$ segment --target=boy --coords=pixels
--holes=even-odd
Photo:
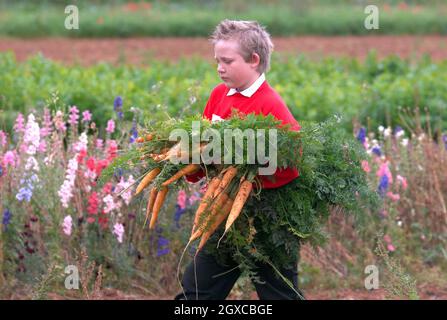
[[[300,126],[291,113],[277,92],[272,89],[265,79],[265,72],[269,69],[270,58],[273,47],[269,34],[257,22],[224,20],[216,28],[211,38],[217,63],[217,71],[223,82],[212,91],[203,113],[203,117],[213,121],[224,119],[230,116],[233,108],[244,114],[254,113],[267,115],[272,114],[284,124],[290,124],[292,130],[300,131]],[[177,295],[175,299],[225,299],[231,290],[241,273],[236,263],[230,258],[223,264],[213,255],[201,249],[195,261],[188,266],[182,280],[183,292]],[[291,268],[281,268],[281,272],[293,285],[293,289],[276,275],[274,270],[268,264],[258,263],[255,268],[261,281],[254,283],[260,299],[298,299],[303,297],[297,287],[297,261],[293,261]],[[259,176],[262,183],[263,192],[281,192],[281,188],[294,180],[298,177],[298,170],[290,168],[277,170],[273,176]],[[203,171],[187,177],[189,182],[196,182],[204,176]],[[209,241],[211,246],[216,244]]]

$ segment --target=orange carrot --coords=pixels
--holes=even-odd
[[[162,183],[162,186],[166,186],[176,181],[185,175],[190,174],[191,174],[198,171],[200,167],[198,164],[189,164],[187,165],[181,169],[169,179]]]
[[[232,166],[228,168],[227,169],[224,175],[220,184],[216,190],[215,189],[214,197],[218,196],[221,192],[222,193],[236,175],[238,171],[236,167],[232,167]]]
[[[148,203],[147,205],[146,216],[145,220],[144,225],[145,226],[148,219],[151,211],[152,211],[155,201],[158,191],[154,186],[151,190],[149,197]]]
[[[192,230],[191,235],[192,236],[196,230],[194,229],[196,229],[198,225],[202,215],[210,202],[213,198],[214,192],[222,180],[218,177],[214,177],[209,184],[207,189],[196,211]]]
[[[229,197],[227,193],[223,193],[221,194],[220,194],[212,205],[208,215],[206,216],[205,221],[201,224],[190,238],[189,241],[193,241],[202,235],[202,233],[206,231],[210,226],[210,223],[223,207],[226,201],[227,202],[229,198]]]
[[[233,204],[233,201],[230,197],[220,210],[218,208],[218,211],[214,218],[212,224],[209,229],[204,232],[201,238],[200,242],[198,246],[197,252],[201,250],[208,240],[228,215],[231,209]]]
[[[241,212],[243,207],[249,196],[253,186],[251,181],[247,180],[244,180],[241,184],[241,186],[235,198],[234,203],[231,209],[231,211],[226,222],[225,229],[225,234],[237,218]]]
[[[149,172],[142,180],[138,186],[137,186],[135,195],[139,194],[139,193],[153,181],[160,172],[162,170],[159,168],[155,168]]]
[[[153,208],[149,228],[152,229],[154,228],[156,221],[162,205],[165,199],[169,189],[167,188],[169,187],[163,187],[157,194]]]

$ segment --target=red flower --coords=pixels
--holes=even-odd
[[[117,153],[118,147],[116,141],[112,140],[110,140],[108,145],[108,149],[107,151],[108,155],[107,159],[110,163],[117,155]]]
[[[91,171],[95,171],[95,159],[93,157],[89,157],[86,162],[86,164],[87,168]]]
[[[109,182],[105,184],[102,191],[103,191],[104,194],[110,194],[113,186],[111,182]]]
[[[98,212],[98,200],[97,193],[93,191],[88,200],[88,205],[87,210],[88,214],[92,215],[96,215]]]
[[[100,176],[102,171],[106,166],[107,168],[108,162],[109,164],[108,160],[102,159],[104,160],[101,160],[97,161],[95,171],[97,176]]]
[[[101,216],[98,218],[98,222],[103,229],[106,229],[108,225],[108,217]]]
[[[83,159],[87,156],[87,151],[84,149],[82,149],[79,153],[77,159],[77,161],[78,163],[82,163]]]

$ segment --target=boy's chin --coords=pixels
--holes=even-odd
[[[235,88],[234,84],[230,81],[226,80],[222,80],[225,85],[229,88]]]

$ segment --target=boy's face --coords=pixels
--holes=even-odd
[[[256,70],[259,64],[259,57],[257,54],[253,54],[252,61],[246,62],[240,53],[238,41],[233,40],[220,40],[215,43],[214,49],[215,57],[218,65],[217,70],[220,77],[225,84],[230,88],[234,88],[240,91],[244,90],[250,86],[260,75],[258,71]]]

